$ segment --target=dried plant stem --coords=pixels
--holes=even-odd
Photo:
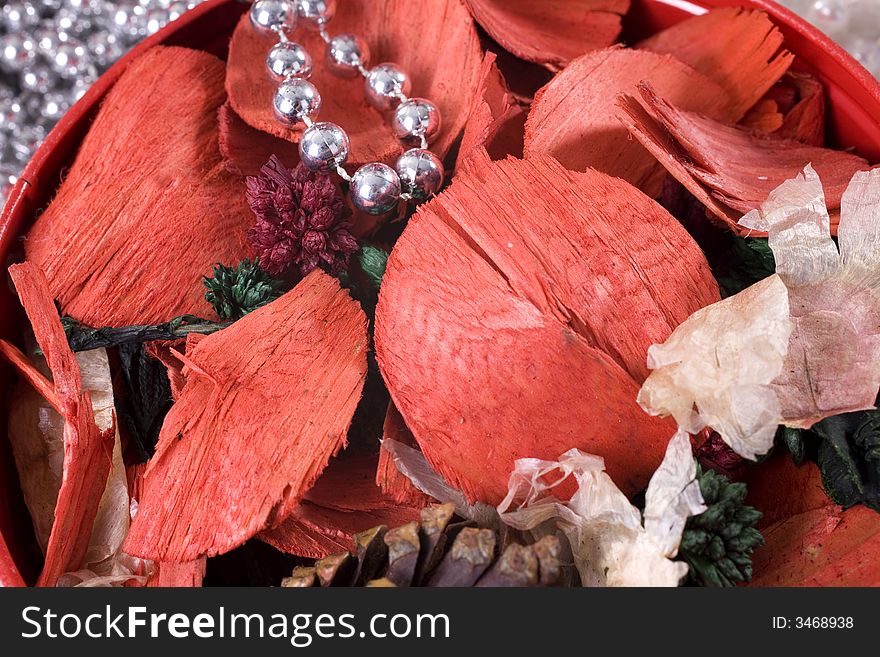
[[[183,315],[164,323],[152,325],[136,325],[121,327],[91,328],[69,318],[64,318],[63,323],[70,347],[75,352],[157,340],[173,340],[184,338],[191,333],[209,334],[227,327],[232,322],[217,322],[189,315]]]

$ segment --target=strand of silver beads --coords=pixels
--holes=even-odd
[[[306,125],[299,144],[300,161],[311,171],[327,173],[334,171],[350,184],[350,197],[355,207],[369,214],[380,215],[394,210],[401,200],[419,202],[437,193],[442,186],[444,175],[442,161],[427,148],[441,130],[441,116],[436,106],[425,98],[409,98],[410,78],[394,63],[382,63],[369,69],[369,47],[363,39],[353,34],[328,35],[327,26],[335,14],[336,0],[255,0],[250,10],[250,19],[255,29],[276,34],[278,39],[267,55],[266,63],[269,73],[279,82],[273,101],[275,116],[286,125]],[[363,76],[366,97],[369,103],[381,112],[389,113],[392,132],[408,149],[397,160],[394,167],[378,162],[364,164],[350,176],[344,167],[350,153],[350,140],[344,129],[335,123],[316,120],[321,107],[321,95],[309,80],[312,70],[312,58],[303,46],[289,39],[299,21],[318,32],[326,45],[326,56],[330,71],[342,77]]]

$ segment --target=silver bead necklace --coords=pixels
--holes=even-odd
[[[327,173],[334,171],[349,184],[352,203],[361,211],[374,215],[386,214],[396,208],[401,200],[419,202],[437,193],[443,184],[444,172],[442,161],[427,148],[441,129],[441,116],[436,106],[425,98],[409,98],[410,78],[394,63],[382,63],[369,69],[369,48],[363,39],[353,34],[342,34],[331,37],[326,28],[335,14],[336,0],[255,0],[250,9],[250,21],[257,30],[276,34],[278,40],[268,53],[266,63],[269,72],[279,83],[273,98],[274,112],[279,121],[289,126],[300,124],[306,126],[299,143],[301,164],[313,171]],[[408,148],[397,160],[394,167],[378,162],[364,164],[350,176],[344,167],[350,152],[350,140],[344,129],[335,123],[316,120],[321,107],[321,95],[309,80],[312,70],[312,58],[303,46],[287,37],[296,29],[299,20],[318,32],[327,46],[326,55],[330,71],[342,77],[363,76],[366,99],[378,111],[390,113],[391,131]]]

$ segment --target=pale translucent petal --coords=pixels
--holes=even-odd
[[[687,571],[687,564],[670,561],[677,552],[687,517],[706,510],[696,480],[696,467],[687,433],[679,432],[670,443],[663,462],[651,481],[647,497],[647,515],[643,527],[641,515],[604,471],[604,460],[574,449],[562,455],[558,462],[530,459],[519,459],[509,481],[509,494],[497,508],[504,523],[521,530],[532,530],[553,521],[569,540],[573,556],[584,586],[676,586]],[[577,483],[577,490],[568,502],[555,499],[553,489],[571,476]]]
[[[384,439],[383,446],[391,455],[398,470],[411,481],[417,489],[442,503],[450,502],[454,504],[456,513],[460,516],[478,523],[482,526],[492,527],[498,525],[498,514],[492,506],[479,502],[470,505],[463,493],[448,484],[444,478],[431,467],[421,451],[392,439]]]
[[[664,344],[652,346],[648,352],[648,364],[653,370],[638,394],[638,403],[649,413],[655,415],[672,415],[684,430],[694,433],[707,426],[712,427],[742,456],[753,458],[770,450],[780,416],[779,403],[771,384],[782,372],[792,327],[789,317],[788,291],[779,276],[772,276],[735,295],[696,312],[676,329]]]
[[[821,180],[809,164],[801,175],[785,182],[773,191],[759,209],[751,211],[738,222],[745,227],[769,233],[769,243],[776,261],[776,272],[788,287],[816,284],[826,280],[837,272],[839,265],[839,255],[830,233],[830,220],[826,206]]]
[[[647,532],[662,549],[662,554],[675,557],[687,519],[706,511],[696,474],[697,467],[692,451],[690,436],[680,429],[669,443],[664,459],[652,477],[647,488],[644,518],[644,526]]]
[[[880,270],[880,168],[869,171],[856,173],[842,197],[841,204],[841,218],[838,230],[838,240],[841,257],[845,268],[849,269],[852,275],[863,273],[869,276],[868,284],[872,287],[877,287]]]
[[[31,514],[38,542],[44,551],[53,523],[56,498],[61,484],[64,447],[63,439],[64,423],[54,409],[24,382],[17,383],[9,419],[8,430],[25,500]],[[130,522],[127,479],[122,457],[119,435],[117,430],[111,471],[99,507],[83,566],[101,571],[107,569],[126,536]],[[106,349],[76,353],[84,390],[90,391],[96,423],[100,429],[107,429],[114,424],[114,402],[110,369]],[[49,376],[44,357],[36,353],[36,347],[31,337],[28,354],[39,370]]]

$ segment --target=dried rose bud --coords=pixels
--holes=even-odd
[[[247,200],[256,217],[256,223],[247,233],[248,240],[258,253],[261,266],[267,273],[277,276],[289,273],[305,275],[318,266],[334,274],[347,267],[350,257],[359,247],[351,231],[351,212],[344,203],[329,175],[312,172],[301,165],[289,170],[274,154],[262,168],[259,175],[247,178]]]

